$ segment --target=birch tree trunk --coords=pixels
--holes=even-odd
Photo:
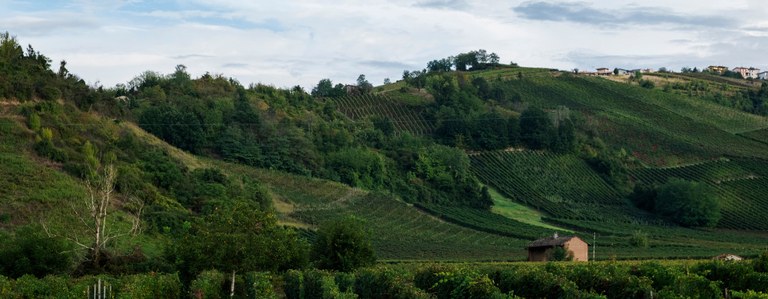
[[[232,272],[231,282],[230,291],[230,298],[232,298],[234,297],[235,287],[235,276],[236,272],[234,269]]]

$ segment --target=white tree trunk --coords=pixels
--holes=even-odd
[[[235,275],[236,271],[234,269],[232,272],[231,282],[230,291],[230,298],[234,297],[235,287]]]

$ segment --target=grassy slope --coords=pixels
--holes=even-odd
[[[571,230],[566,229],[549,224],[543,221],[542,217],[543,217],[542,213],[514,201],[504,196],[493,188],[489,188],[489,192],[493,200],[494,204],[492,208],[492,212],[523,223],[559,231],[566,231],[571,232]]]

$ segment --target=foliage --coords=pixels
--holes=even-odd
[[[249,298],[257,298],[274,299],[278,298],[273,286],[272,279],[272,275],[268,272],[250,272],[246,274],[247,293]]]
[[[317,237],[312,246],[311,255],[317,266],[322,269],[332,269],[342,271],[350,271],[360,267],[370,265],[374,263],[376,258],[370,240],[369,232],[365,227],[363,222],[356,218],[349,216],[321,225],[317,233]]]
[[[643,231],[638,230],[631,236],[629,240],[629,244],[633,246],[642,248],[646,248],[649,246],[649,242],[647,233],[641,232]]]
[[[41,278],[47,275],[56,274],[68,273],[71,269],[73,265],[73,258],[69,252],[70,246],[63,240],[58,238],[46,236],[41,228],[27,226],[19,229],[11,236],[3,236],[3,241],[0,245],[0,274],[6,276],[13,278],[17,278],[25,275],[32,275],[36,277]]]
[[[235,272],[242,273],[257,270],[267,270],[274,271],[294,267],[300,267],[306,260],[306,245],[288,228],[279,227],[273,214],[261,211],[252,203],[236,201],[224,206],[217,207],[211,214],[195,222],[192,227],[192,231],[181,238],[171,252],[180,263],[179,267],[189,273],[195,273],[207,269],[219,269],[230,273]]]
[[[181,297],[182,291],[182,285],[180,280],[178,274],[162,274],[151,272],[153,273],[138,274],[124,277],[121,282],[122,286],[120,293],[120,298],[177,298]],[[205,298],[209,298],[207,295]]]
[[[534,107],[528,109],[521,114],[520,121],[520,131],[522,142],[532,149],[543,149],[550,148],[554,142],[553,138],[555,135],[555,129],[548,115],[543,110]]]
[[[225,274],[215,270],[206,270],[197,275],[196,279],[191,282],[189,288],[192,295],[198,298],[225,298]]]
[[[718,201],[713,191],[705,184],[687,181],[673,178],[666,184],[660,187],[658,191],[658,196],[655,202],[655,211],[661,215],[670,219],[684,226],[706,226],[710,227],[715,226],[720,218],[720,209]]]
[[[561,246],[555,246],[553,249],[548,252],[548,256],[547,259],[551,261],[569,261],[573,259],[573,252],[568,250]]]

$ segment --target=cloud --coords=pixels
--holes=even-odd
[[[210,58],[215,57],[214,55],[202,54],[186,54],[182,55],[178,55],[169,57],[173,59],[177,59],[204,58]]]
[[[416,68],[416,66],[400,62],[392,61],[384,61],[370,60],[365,61],[358,62],[361,65],[378,68],[397,69],[399,70]]]
[[[14,34],[33,35],[44,35],[72,29],[76,29],[91,28],[95,26],[99,26],[99,22],[71,13],[50,13],[46,14],[40,14],[16,16],[10,17],[3,20],[3,26],[7,28],[17,28]]]
[[[713,16],[705,15],[701,16],[680,14],[672,12],[667,9],[655,7],[626,7],[622,9],[594,9],[590,4],[583,2],[554,3],[538,1],[529,1],[512,8],[519,16],[526,19],[544,21],[569,22],[600,26],[673,25],[688,27],[711,27],[720,28],[732,26],[735,22],[732,17]]]
[[[449,9],[460,10],[468,8],[469,6],[465,0],[432,0],[428,1],[422,1],[415,4],[413,6],[425,8],[442,9]]]
[[[249,68],[250,66],[249,64],[245,63],[226,63],[221,66],[223,68]]]

